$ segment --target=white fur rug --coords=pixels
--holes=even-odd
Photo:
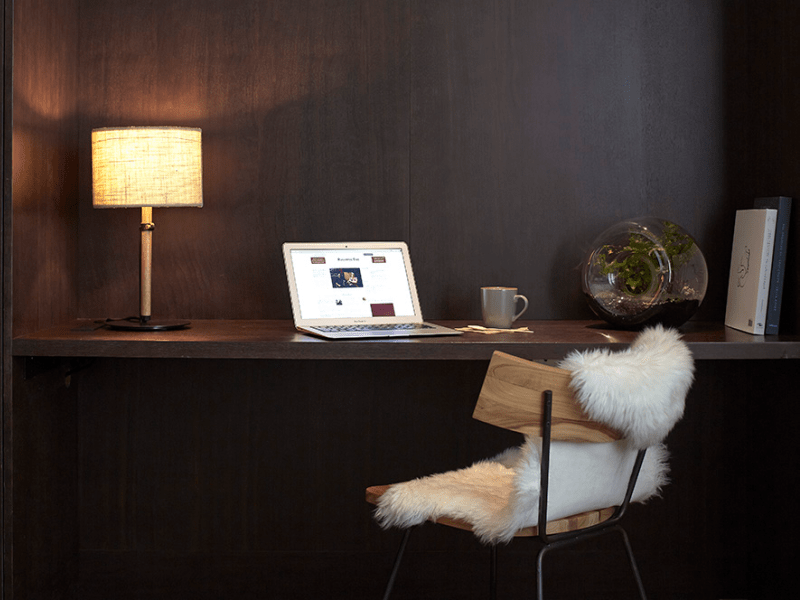
[[[626,439],[611,444],[552,442],[548,507],[548,518],[554,520],[587,511],[621,504],[638,448],[649,448],[633,495],[633,501],[642,502],[655,495],[667,481],[667,450],[661,442],[683,414],[685,398],[693,378],[693,364],[691,353],[675,331],[658,326],[644,330],[627,350],[615,353],[599,350],[570,354],[560,366],[571,371],[577,398],[591,418],[608,424],[626,435]],[[523,445],[463,469],[441,473],[394,485],[379,500],[374,516],[383,527],[408,527],[445,516],[464,520],[472,524],[476,536],[485,543],[507,542],[520,528],[536,525],[538,516],[541,438],[526,436]]]

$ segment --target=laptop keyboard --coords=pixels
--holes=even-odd
[[[432,326],[425,324],[412,324],[394,324],[372,325],[359,325],[337,326],[318,326],[314,328],[323,332],[359,332],[382,331],[391,331],[398,330],[407,331],[432,329]]]

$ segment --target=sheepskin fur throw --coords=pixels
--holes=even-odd
[[[625,439],[610,443],[580,443],[555,441],[551,443],[548,519],[555,520],[583,512],[621,504],[637,451],[641,448],[648,449],[633,495],[633,501],[642,502],[655,495],[667,481],[667,450],[661,442],[683,414],[685,397],[693,379],[693,360],[688,349],[674,330],[657,326],[643,331],[628,349],[615,353],[604,350],[573,352],[560,365],[570,371],[577,398],[589,416],[624,433]],[[445,516],[471,522],[476,536],[485,543],[508,542],[519,529],[537,524],[539,499],[541,438],[527,435],[522,445],[463,469],[441,473],[394,485],[379,500],[374,516],[383,527],[395,526],[405,528]]]
[[[690,352],[675,330],[658,326],[644,330],[624,352],[611,353],[607,350],[595,350],[582,353],[573,352],[560,364],[561,368],[571,371],[571,377],[578,401],[593,420],[604,423],[621,432],[638,448],[646,448],[662,441],[683,414],[685,397],[693,380],[693,360]]]

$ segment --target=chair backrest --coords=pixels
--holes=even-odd
[[[499,427],[542,438],[539,478],[539,497],[537,535],[545,544],[560,539],[572,538],[584,532],[599,530],[615,525],[622,517],[630,503],[646,451],[642,449],[638,450],[624,493],[612,513],[605,505],[585,514],[592,514],[588,525],[572,526],[561,532],[548,526],[551,441],[557,441],[606,443],[622,439],[623,435],[604,424],[592,420],[585,412],[575,397],[571,385],[572,373],[567,370],[529,361],[500,352],[494,351],[473,415],[474,418]],[[546,424],[548,411],[550,419],[549,429]],[[606,509],[600,518],[600,508]]]
[[[544,412],[543,393],[548,390],[552,391],[552,411],[551,440],[586,442],[609,442],[621,439],[623,435],[604,424],[589,419],[575,398],[570,383],[571,376],[570,371],[522,359],[496,350],[492,358],[472,418],[500,427],[521,433],[543,437]]]

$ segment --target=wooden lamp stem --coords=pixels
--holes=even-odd
[[[152,274],[152,238],[154,227],[152,220],[152,207],[142,207],[142,213],[140,229],[141,234],[140,241],[140,321],[143,325],[150,321],[151,317],[151,306],[152,288],[151,284]]]
[[[108,320],[108,328],[132,331],[162,331],[186,328],[190,323],[184,320],[165,320],[159,319],[151,320],[152,274],[152,239],[155,226],[152,220],[152,207],[141,207],[140,239],[140,307],[138,320],[134,317],[118,320]]]

